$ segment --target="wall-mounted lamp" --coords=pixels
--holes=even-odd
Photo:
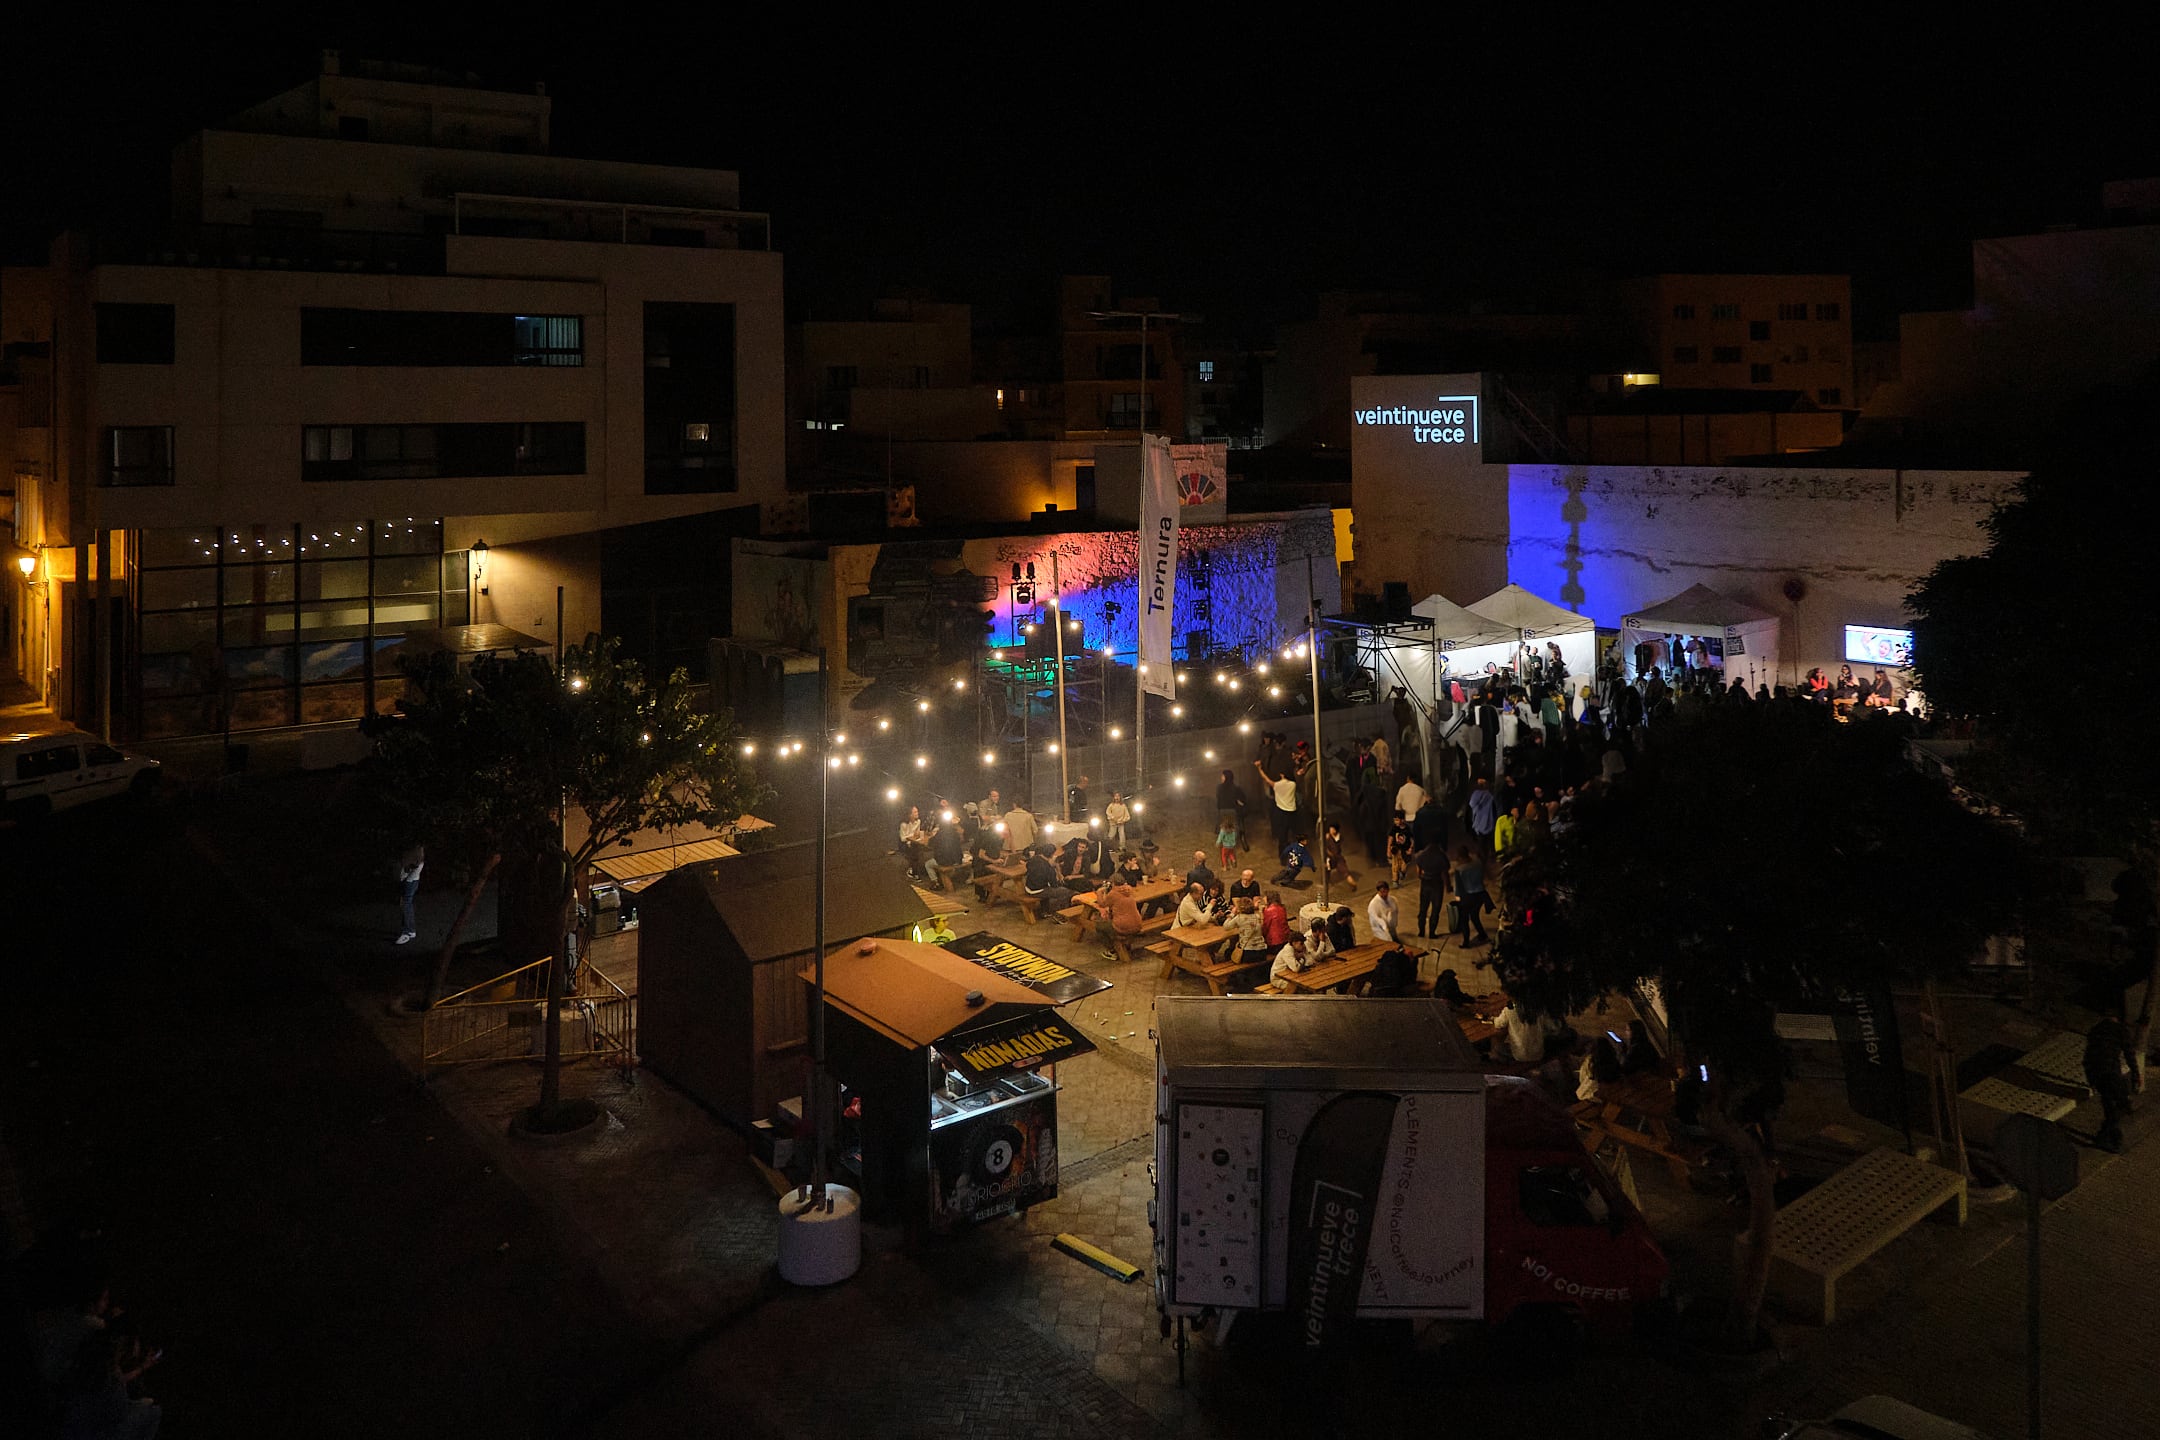
[[[474,572],[474,581],[480,593],[484,595],[489,593],[486,576],[489,547],[487,542],[483,538],[475,540],[472,549]]]
[[[34,574],[37,566],[37,558],[32,555],[26,554],[17,558],[17,567],[26,581]]]

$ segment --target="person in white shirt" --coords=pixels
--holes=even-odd
[[[1277,952],[1270,969],[1270,979],[1274,989],[1286,991],[1292,988],[1287,977],[1311,968],[1312,961],[1306,957],[1304,937],[1294,932],[1287,943]]]
[[[1371,938],[1374,942],[1400,943],[1397,928],[1399,907],[1392,897],[1388,882],[1380,881],[1368,906],[1368,921]]]
[[[1176,922],[1178,927],[1191,927],[1204,926],[1212,923],[1212,912],[1208,904],[1204,886],[1197,882],[1190,884],[1178,908]]]
[[[927,851],[928,832],[921,819],[919,807],[910,807],[909,813],[899,828],[898,839],[911,875],[920,873],[931,864]],[[934,868],[931,873],[934,880]]]
[[[1396,792],[1394,808],[1406,816],[1414,817],[1425,802],[1427,791],[1414,779],[1406,779]]]
[[[1337,952],[1329,933],[1328,926],[1323,922],[1309,924],[1305,935],[1304,954],[1309,966],[1318,964],[1334,956]]]
[[[1509,1056],[1518,1063],[1533,1064],[1543,1061],[1548,1039],[1560,1029],[1559,1023],[1549,1017],[1528,1015],[1519,1004],[1510,1003],[1495,1020],[1495,1026],[1504,1034]]]
[[[1127,827],[1131,820],[1131,813],[1121,791],[1113,790],[1111,798],[1104,808],[1103,818],[1106,828],[1106,839],[1113,846],[1122,850],[1126,845]]]
[[[1033,848],[1037,839],[1035,821],[1031,812],[1017,804],[1003,816],[1006,844],[1010,850],[1025,851]]]

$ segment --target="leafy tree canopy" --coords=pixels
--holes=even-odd
[[[2024,844],[2011,828],[1970,811],[1904,761],[1905,725],[1881,715],[1838,724],[1826,707],[1803,701],[1760,703],[1723,700],[1686,707],[1655,731],[1644,759],[1617,784],[1579,797],[1574,824],[1510,865],[1504,878],[1511,920],[1497,953],[1510,993],[1549,1013],[1568,1013],[1642,977],[1655,977],[1690,1055],[1710,1062],[1741,1088],[1776,1077],[1778,1061],[1769,1026],[1777,1010],[1801,1006],[1840,988],[1872,987],[1953,969],[2013,920]]]

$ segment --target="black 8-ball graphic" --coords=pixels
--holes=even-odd
[[[1024,1143],[1024,1137],[1018,1130],[1008,1126],[996,1126],[979,1137],[974,1145],[971,1166],[979,1183],[992,1184],[999,1182],[1013,1169]]]

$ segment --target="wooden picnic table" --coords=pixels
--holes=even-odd
[[[1226,983],[1240,972],[1264,966],[1272,953],[1265,950],[1249,952],[1254,958],[1246,959],[1246,952],[1233,953],[1229,958],[1217,960],[1216,949],[1237,933],[1215,923],[1196,926],[1173,926],[1164,932],[1164,938],[1173,943],[1166,953],[1162,978],[1168,979],[1175,970],[1183,970],[1204,980],[1214,995],[1227,995]]]
[[[1090,924],[1102,916],[1103,892],[1091,889],[1075,892],[1074,903],[1085,907],[1088,912],[1075,919],[1072,927],[1075,940],[1086,940]],[[1133,898],[1136,909],[1143,909],[1147,905],[1182,892],[1186,886],[1182,880],[1155,880],[1133,887]]]
[[[1008,861],[993,864],[987,867],[987,874],[978,874],[973,880],[986,908],[1006,897],[1004,893],[1008,885],[1024,878],[1027,869],[1024,862]]]
[[[1284,977],[1294,989],[1303,993],[1320,993],[1340,985],[1346,985],[1371,974],[1376,967],[1378,958],[1394,947],[1386,942],[1372,942],[1337,953],[1334,957],[1302,972],[1288,972]]]
[[[1669,1126],[1675,1103],[1674,1083],[1662,1076],[1640,1075],[1602,1084],[1597,1099],[1576,1102],[1569,1111],[1585,1130],[1586,1147],[1595,1150],[1608,1138],[1662,1159],[1676,1179],[1685,1183],[1692,1166],[1705,1153],[1703,1146],[1674,1139]]]

